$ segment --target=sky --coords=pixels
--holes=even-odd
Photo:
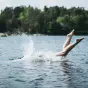
[[[30,5],[34,7],[39,7],[37,8],[44,9],[42,8],[46,5],[48,7],[52,6],[56,6],[56,5],[60,7],[63,6],[67,8],[74,7],[74,6],[77,7],[83,7],[87,10],[88,10],[88,6],[87,3],[88,5],[88,0],[0,0],[0,10],[2,10],[6,7],[9,6],[10,7],[14,7],[23,5],[27,6]]]

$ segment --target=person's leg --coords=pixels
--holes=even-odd
[[[76,39],[76,42],[75,42],[71,44],[70,44],[66,47],[60,52],[55,55],[58,56],[66,56],[76,45],[84,39],[85,38],[80,38]]]
[[[67,47],[70,43],[71,40],[74,33],[74,28],[67,36],[66,42],[64,43],[63,48],[63,49]]]
[[[67,55],[79,42],[80,42],[85,38],[80,38],[76,39],[77,40],[73,43],[68,45],[68,46],[64,48],[62,52],[64,52],[64,55]]]

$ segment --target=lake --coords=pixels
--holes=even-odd
[[[88,88],[88,36],[74,36],[71,42],[74,42],[75,38],[84,37],[85,39],[79,44],[65,57],[57,57],[53,55],[55,52],[59,52],[62,48],[64,41],[65,43],[66,36],[30,36],[22,35],[20,36],[16,36],[0,37],[0,88]]]

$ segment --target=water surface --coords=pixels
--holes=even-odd
[[[28,36],[22,35],[24,36],[16,36],[0,37],[0,88],[88,88],[88,36],[83,36],[85,39],[70,52],[65,58],[53,56],[55,55],[52,54],[61,50],[64,42],[65,42],[66,36]],[[81,36],[74,36],[72,40],[72,43],[75,39],[76,38]]]

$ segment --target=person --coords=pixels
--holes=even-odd
[[[56,56],[66,56],[74,47],[84,39],[83,37],[81,38],[77,38],[74,43],[71,44],[70,42],[72,38],[72,37],[74,34],[74,28],[67,36],[66,42],[64,43],[62,51],[57,53]]]

